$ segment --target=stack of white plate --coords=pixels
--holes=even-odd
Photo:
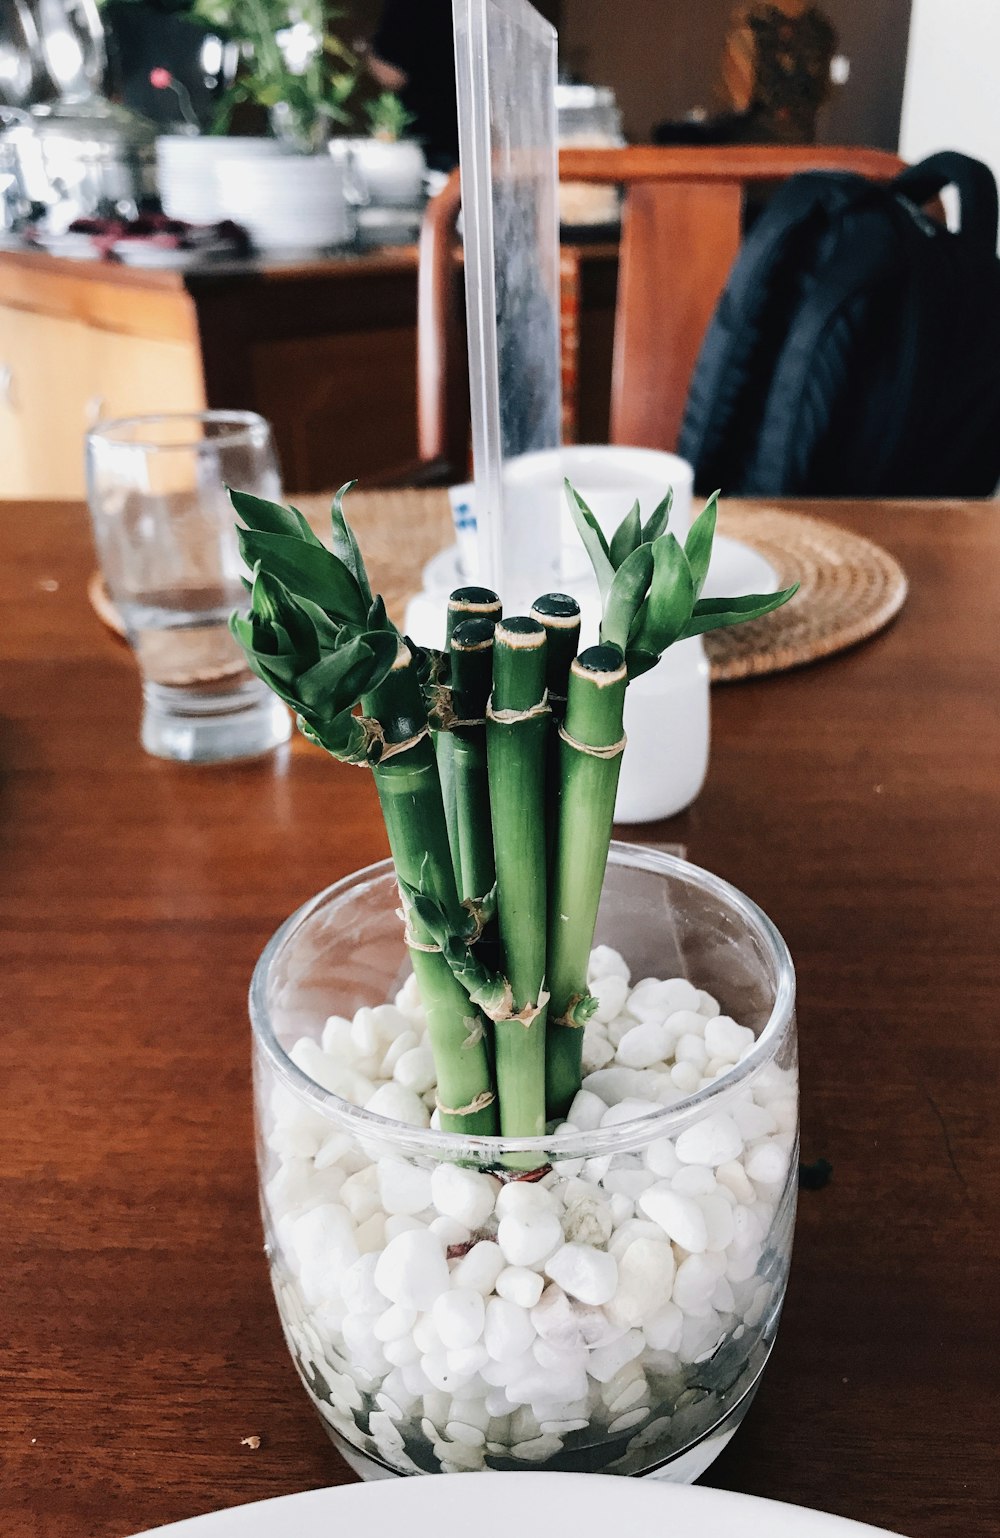
[[[163,210],[169,217],[194,224],[212,224],[230,216],[223,207],[221,170],[232,157],[245,165],[248,159],[256,164],[282,155],[283,147],[277,139],[202,135],[169,134],[159,137],[156,144],[157,180]]]
[[[247,230],[256,247],[271,254],[317,251],[344,244],[353,238],[353,212],[347,200],[348,173],[345,164],[326,153],[314,155],[285,155],[269,157],[230,155],[216,165],[223,216],[233,220]]]

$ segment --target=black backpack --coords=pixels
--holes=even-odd
[[[880,186],[854,174],[813,172],[792,177],[779,189],[745,239],[703,343],[690,388],[677,451],[693,464],[698,488],[745,495],[986,496],[1000,483],[1000,262],[997,257],[998,190],[987,167],[963,155],[942,152]],[[960,191],[961,231],[951,233],[920,210],[949,183]]]

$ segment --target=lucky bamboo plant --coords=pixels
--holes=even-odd
[[[628,682],[650,669],[676,641],[766,614],[788,600],[796,589],[729,599],[702,599],[715,530],[717,498],[710,499],[682,546],[668,530],[669,494],[644,524],[637,502],[609,541],[581,497],[567,484],[569,503],[599,583],[603,607],[599,644],[579,652],[579,606],[564,594],[543,594],[528,616],[502,617],[498,596],[485,589],[461,589],[451,598],[446,651],[423,650],[401,635],[374,594],[342,504],[351,482],[333,499],[331,551],[299,512],[233,491],[242,553],[253,573],[249,614],[232,616],[232,630],[254,672],[295,711],[302,733],[342,761],[372,768],[400,890],[404,935],[424,1005],[436,1068],[439,1119],[443,1130],[469,1135],[538,1136],[565,1114],[580,1085],[583,1030],[597,1005],[588,990],[587,971],[608,855],[624,737],[623,712]]]

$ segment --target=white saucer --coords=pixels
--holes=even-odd
[[[160,1538],[329,1538],[334,1534],[357,1534],[369,1538],[434,1538],[471,1532],[478,1538],[549,1538],[556,1531],[582,1538],[604,1538],[623,1532],[654,1538],[798,1538],[885,1538],[886,1531],[837,1517],[730,1492],[649,1480],[567,1473],[501,1472],[405,1478],[310,1491],[192,1518],[154,1530]]]
[[[779,584],[778,576],[773,567],[760,552],[743,542],[718,534],[714,542],[711,562],[703,593],[704,597],[740,596],[751,593],[771,593],[777,591]],[[458,545],[453,545],[435,555],[423,570],[423,588],[427,595],[444,597],[467,580],[460,568]],[[589,567],[581,563],[580,574],[589,577]],[[574,580],[567,576],[567,587],[573,592]]]

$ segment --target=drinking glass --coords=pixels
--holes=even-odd
[[[251,412],[211,412],[137,417],[102,423],[87,438],[87,484],[96,546],[104,577],[139,663],[143,687],[142,746],[155,757],[206,763],[258,755],[287,740],[292,725],[287,711],[251,673],[227,625],[231,612],[249,605],[227,485],[274,501],[281,498],[280,476],[270,430],[266,420]]]

